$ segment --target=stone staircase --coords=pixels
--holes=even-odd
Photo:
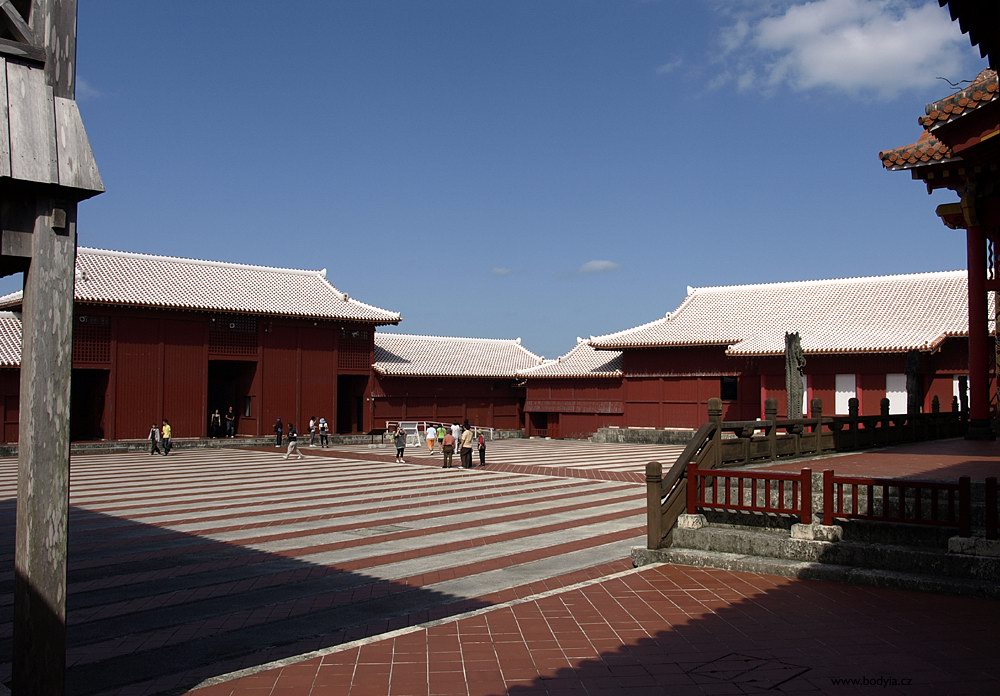
[[[731,513],[708,513],[686,516],[673,531],[671,547],[652,550],[636,547],[631,554],[636,566],[656,562],[663,562],[791,577],[842,581],[848,583],[955,594],[1000,598],[1000,555],[975,555],[970,548],[977,541],[951,538],[948,530],[921,526],[853,521],[834,527],[794,524],[785,518]]]

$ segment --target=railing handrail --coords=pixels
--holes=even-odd
[[[705,449],[711,445],[719,424],[710,420],[701,426],[694,434],[681,454],[668,471],[663,477],[661,485],[661,498],[672,491],[680,479],[684,477],[688,464]]]

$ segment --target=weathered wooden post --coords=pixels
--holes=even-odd
[[[658,549],[663,538],[662,519],[663,515],[661,502],[662,496],[662,463],[654,461],[647,463],[646,468],[647,500],[646,504],[647,510],[647,549]]]
[[[859,400],[855,397],[848,399],[849,423],[849,431],[851,435],[851,449],[859,449],[860,427],[860,407]]]
[[[75,100],[76,0],[0,1],[0,138],[0,275],[24,272],[20,390],[18,491],[17,496],[12,679],[14,694],[59,694],[64,692],[65,652],[66,553],[68,508],[71,360],[77,203],[104,190]]]
[[[774,461],[777,457],[777,448],[776,441],[777,437],[775,423],[777,419],[777,400],[773,398],[769,398],[765,400],[765,420],[771,424],[767,431],[769,456],[769,460]]]
[[[894,437],[890,415],[890,402],[888,398],[882,398],[880,401],[880,419],[882,434],[882,445],[888,445],[893,441]]]
[[[815,447],[814,452],[819,454],[822,450],[822,425],[823,407],[821,399],[815,398],[810,401],[810,412],[815,420],[814,430],[815,440]]]
[[[717,468],[721,463],[721,429],[723,408],[721,398],[713,397],[708,400],[707,407],[709,421],[715,423],[716,427],[712,437],[712,442],[711,447],[712,453],[712,457],[709,463],[709,468]]]

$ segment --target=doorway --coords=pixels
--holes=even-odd
[[[101,369],[90,369],[74,368],[72,372],[71,392],[70,437],[71,441],[89,441],[105,439],[105,409],[110,370]]]
[[[252,396],[252,386],[256,375],[257,363],[253,361],[223,360],[210,360],[208,370],[208,414],[212,414],[216,408],[224,418],[228,408],[232,405],[236,418],[236,434],[256,435],[258,418]],[[208,435],[209,423],[204,424]]]
[[[338,434],[362,433],[367,431],[365,412],[365,394],[369,376],[363,375],[340,375],[337,379],[337,408],[336,425]]]

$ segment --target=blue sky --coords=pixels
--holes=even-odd
[[[436,1],[201,1],[80,0],[77,96],[108,192],[80,206],[79,238],[85,246],[299,268],[327,268],[331,282],[354,297],[404,314],[398,332],[521,338],[528,349],[551,358],[568,351],[578,336],[598,335],[652,321],[680,304],[687,287],[955,269],[965,265],[963,237],[941,225],[932,212],[949,194],[930,195],[906,173],[883,172],[877,152],[916,140],[923,106],[954,91],[935,76],[970,80],[986,65],[936,1],[820,0],[815,2],[582,0]]]

